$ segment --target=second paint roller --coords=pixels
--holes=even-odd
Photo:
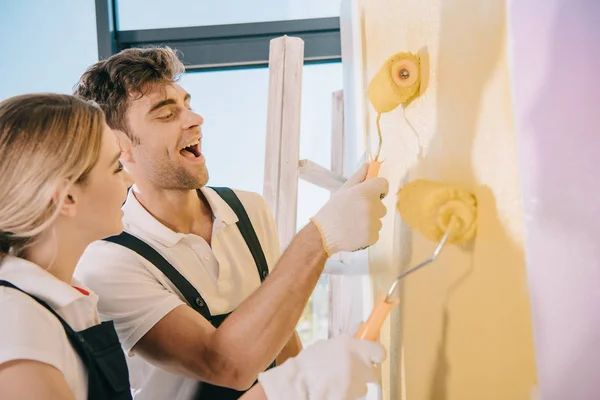
[[[391,286],[386,296],[379,295],[376,303],[367,321],[362,324],[355,336],[360,339],[377,340],[382,326],[390,311],[399,302],[393,300],[393,295],[398,284],[405,277],[434,261],[446,243],[465,243],[475,236],[477,220],[477,204],[475,196],[466,190],[441,183],[424,180],[417,180],[403,186],[398,193],[397,208],[404,221],[428,238],[439,242],[432,256],[397,277]]]

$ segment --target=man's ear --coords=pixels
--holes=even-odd
[[[113,129],[113,133],[114,133],[121,151],[121,158],[122,162],[127,163],[133,162],[132,148],[133,146],[132,142],[129,136],[125,132],[118,130]]]
[[[67,190],[65,193],[65,188],[67,188],[67,182],[59,186],[55,192],[53,196],[53,201],[55,205],[59,206],[59,214],[70,217],[74,217],[76,215],[79,196],[79,188],[75,185],[69,185]]]

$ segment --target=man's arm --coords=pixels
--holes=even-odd
[[[313,223],[309,223],[296,237],[282,256],[274,270],[259,288],[234,311],[217,330],[208,321],[187,305],[179,306],[169,313],[150,329],[134,347],[132,351],[168,371],[192,377],[206,382],[245,391],[254,383],[259,373],[265,370],[281,351],[293,332],[312,291],[322,272],[327,258],[319,231]]]
[[[323,270],[327,257],[339,251],[352,251],[377,242],[382,219],[387,210],[380,199],[387,194],[388,184],[385,179],[375,178],[364,181],[368,165],[363,165],[310,221],[299,233],[285,251],[274,270],[257,290],[228,317],[218,329],[214,329],[203,317],[186,305],[178,306],[163,317],[138,341],[132,350],[163,369],[210,383],[245,391],[277,356],[291,336],[305,306]]]
[[[376,243],[385,209],[379,197],[388,192],[387,181],[378,177],[361,183],[366,174],[366,167],[351,177],[295,238],[279,260],[276,267],[259,288],[247,299],[216,329],[196,311],[182,302],[178,295],[168,289],[160,276],[155,276],[151,268],[146,268],[135,254],[112,243],[102,242],[93,244],[85,251],[75,275],[100,296],[99,309],[103,318],[113,320],[124,348],[140,355],[150,362],[170,372],[222,386],[246,390],[277,356],[291,336],[312,291],[322,272],[327,256],[340,251],[350,251]]]

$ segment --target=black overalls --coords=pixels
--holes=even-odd
[[[78,332],[74,331],[62,317],[58,314],[45,302],[25,292],[9,282],[0,279],[0,285],[18,290],[32,298],[55,316],[61,323],[69,340],[86,367],[88,374],[88,400],[132,400],[130,386],[129,375],[125,357],[112,321],[107,321]]]
[[[104,240],[122,245],[134,251],[157,267],[174,285],[181,293],[189,305],[210,322],[215,328],[219,327],[229,314],[212,315],[208,307],[200,294],[164,257],[148,244],[127,232]],[[249,218],[241,202],[232,190],[228,188],[212,188],[229,206],[235,213],[238,218],[237,226],[245,241],[255,261],[261,282],[267,277],[269,272],[267,263],[258,238]],[[196,400],[235,400],[242,396],[244,392],[235,390],[206,383],[201,383],[198,391],[194,398]],[[275,361],[268,367],[271,368],[275,366]]]

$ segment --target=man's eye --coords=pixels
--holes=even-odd
[[[168,115],[162,116],[157,119],[163,120],[167,120],[171,119],[174,115],[173,113],[169,113]]]

